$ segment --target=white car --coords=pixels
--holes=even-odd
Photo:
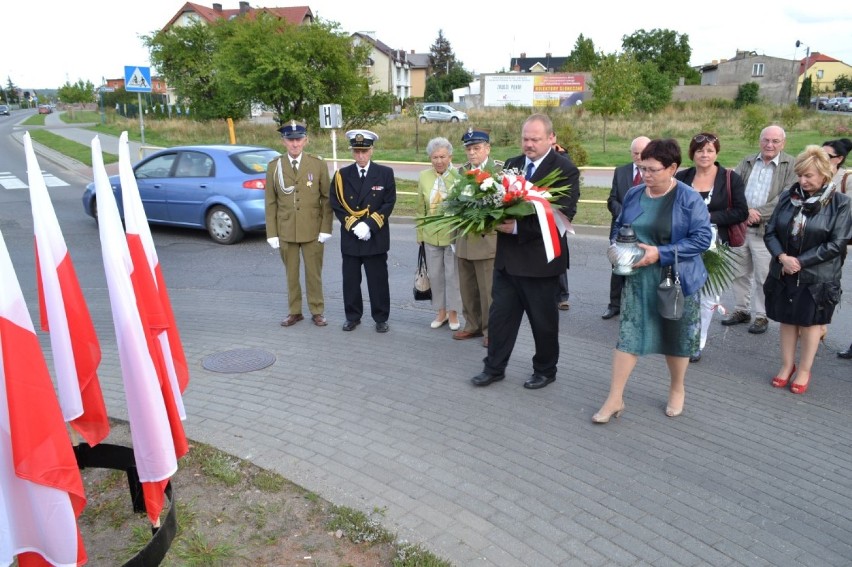
[[[469,120],[467,114],[452,107],[446,104],[441,104],[429,103],[424,105],[419,117],[421,123],[437,121],[446,122],[456,122]]]

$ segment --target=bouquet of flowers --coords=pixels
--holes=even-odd
[[[418,222],[419,226],[433,225],[443,230],[454,231],[458,237],[470,234],[484,234],[492,232],[496,226],[507,220],[519,218],[534,214],[538,215],[543,227],[542,233],[555,235],[557,229],[570,231],[570,222],[552,203],[568,192],[571,187],[557,188],[546,188],[560,179],[559,171],[553,172],[540,181],[542,187],[538,187],[529,182],[516,170],[505,170],[494,173],[477,169],[466,171],[448,191],[437,214],[421,217]]]

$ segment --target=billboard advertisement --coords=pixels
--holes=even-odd
[[[501,107],[509,105],[528,107],[545,107],[572,106],[581,102],[585,95],[585,77],[581,74],[555,74],[551,73],[533,74],[507,74],[487,75],[484,79],[483,103],[487,107]]]

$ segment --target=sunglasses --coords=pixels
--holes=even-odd
[[[838,155],[836,155],[829,153],[827,153],[828,157],[831,159],[837,158],[841,156]]]
[[[719,140],[716,136],[699,134],[701,135],[694,136],[693,141],[700,144],[703,143],[713,143]]]

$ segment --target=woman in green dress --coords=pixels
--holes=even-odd
[[[708,276],[700,255],[711,245],[711,228],[707,207],[700,196],[688,186],[673,178],[681,162],[681,153],[678,143],[672,139],[651,141],[642,152],[640,170],[643,174],[644,183],[633,188],[626,194],[621,213],[614,223],[611,236],[613,242],[621,226],[630,224],[633,228],[644,254],[634,265],[634,273],[626,278],[622,301],[619,337],[613,357],[612,374],[609,394],[601,408],[592,418],[594,423],[607,423],[611,417],[619,417],[625,409],[623,394],[627,381],[640,356],[655,353],[665,355],[670,375],[670,385],[665,414],[670,417],[682,415],[685,396],[684,381],[690,355],[697,350],[699,339],[700,305],[699,292]],[[677,252],[678,274],[685,298],[683,316],[678,320],[665,319],[658,314],[657,293],[663,269],[674,266]]]

